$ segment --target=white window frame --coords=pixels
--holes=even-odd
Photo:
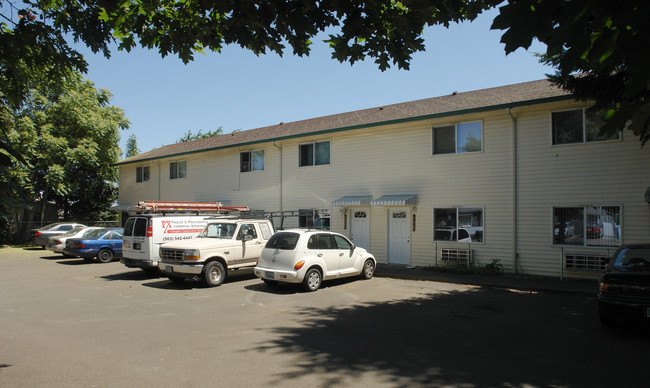
[[[258,149],[254,150],[244,151],[240,152],[240,173],[252,172],[259,171],[263,171],[265,168],[265,153],[264,149]],[[262,157],[262,163],[261,168],[254,168],[253,159],[253,153],[261,153]],[[242,154],[248,154],[248,169],[244,169],[242,161]]]
[[[137,166],[136,169],[136,183],[150,182],[150,166]],[[147,171],[146,178],[144,172]]]
[[[299,167],[309,167],[324,166],[331,165],[332,161],[332,144],[331,140],[323,140],[321,141],[317,141],[306,143],[302,143],[298,144],[298,151]],[[329,143],[329,159],[328,163],[316,164],[316,144],[320,143]],[[302,147],[308,145],[312,145],[312,157],[311,164],[302,164]]]
[[[433,233],[432,238],[434,242],[438,242],[459,243],[458,238],[459,233],[458,230],[460,228],[466,228],[466,226],[460,225],[460,218],[459,214],[461,210],[480,209],[481,213],[481,226],[476,228],[481,228],[481,241],[472,241],[471,244],[478,244],[485,243],[485,210],[484,206],[440,206],[438,207],[434,207],[432,216],[433,220]],[[436,210],[441,210],[443,209],[447,210],[452,209],[456,209],[456,214],[455,227],[457,239],[455,240],[438,240],[435,235],[436,231]],[[466,242],[459,242],[464,244]],[[472,235],[470,232],[470,237]]]
[[[182,179],[187,177],[187,161],[185,160],[178,160],[180,161],[176,161],[170,162],[169,167],[170,167],[169,174],[169,179],[172,180],[178,179]],[[184,166],[182,177],[180,174],[180,170],[179,167],[182,163]]]
[[[587,140],[587,129],[586,110],[590,108],[578,108],[559,110],[550,112],[550,133],[551,137],[550,141],[552,146],[561,146],[568,145],[585,144],[598,143],[610,141],[620,141],[622,137],[621,131],[618,132],[618,136],[616,138],[608,139],[601,139]],[[554,114],[559,113],[571,112],[573,111],[582,111],[582,137],[581,141],[571,142],[556,143],[556,136]]]
[[[433,156],[448,155],[469,154],[476,153],[480,153],[484,151],[484,124],[483,120],[476,120],[474,121],[461,122],[452,124],[433,126],[431,130],[432,140],[431,144],[432,148],[432,152],[431,150]],[[459,126],[470,124],[476,124],[476,123],[480,124],[480,150],[472,151],[459,151],[459,140],[458,136]],[[436,137],[435,133],[437,129],[449,128],[447,127],[453,127],[454,131],[454,152],[448,152],[436,153],[435,150]]]

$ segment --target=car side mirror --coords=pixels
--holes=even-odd
[[[242,240],[244,241],[244,242],[253,240],[253,236],[249,235],[244,235]]]

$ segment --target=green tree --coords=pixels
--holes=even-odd
[[[181,143],[200,139],[207,138],[223,134],[223,130],[221,126],[215,130],[211,130],[205,133],[204,133],[200,129],[197,134],[193,134],[191,130],[185,133],[184,136],[177,140],[176,143]]]
[[[135,134],[131,134],[127,140],[126,146],[125,157],[125,158],[129,158],[137,155],[141,153],[137,145],[137,139]]]
[[[5,174],[0,178],[4,187],[10,189],[2,194],[7,196],[4,211],[15,211],[17,206],[11,207],[12,203],[27,203],[37,201],[41,203],[40,218],[43,219],[45,203],[55,201],[64,213],[64,218],[93,220],[114,201],[117,191],[117,169],[111,165],[120,159],[119,130],[128,128],[129,123],[121,109],[109,105],[111,94],[106,90],[96,89],[92,83],[78,75],[67,80],[56,93],[33,90],[14,117],[15,127],[7,133],[8,143],[24,157],[25,163],[15,160],[11,166],[3,166]]]

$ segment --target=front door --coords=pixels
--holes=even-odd
[[[350,238],[355,245],[363,248],[369,251],[370,250],[369,241],[369,211],[365,209],[350,209],[351,213]]]
[[[388,262],[391,264],[401,264],[410,265],[410,213],[409,209],[403,209],[397,208],[393,209],[389,208],[388,213]]]

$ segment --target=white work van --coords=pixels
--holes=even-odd
[[[191,239],[197,236],[205,228],[209,218],[215,215],[174,215],[152,214],[142,214],[128,218],[124,228],[122,257],[119,261],[130,268],[141,268],[145,270],[156,270],[160,261],[159,248],[162,243]]]

